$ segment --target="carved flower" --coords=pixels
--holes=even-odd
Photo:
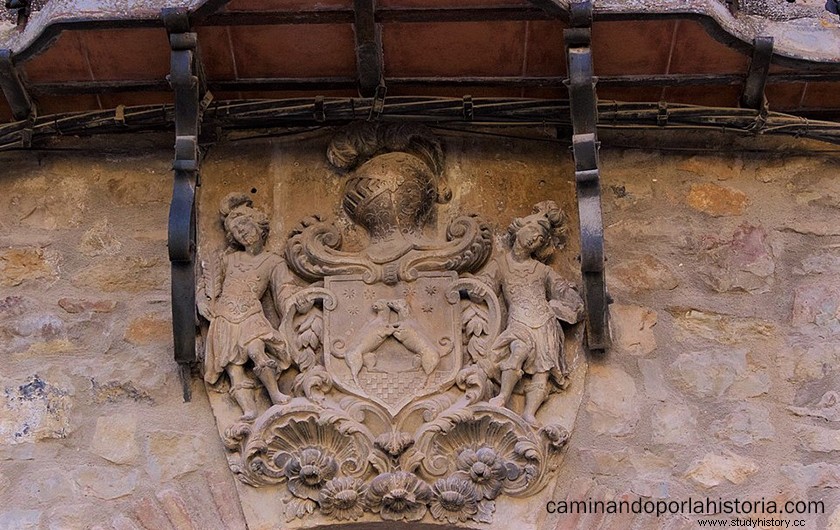
[[[326,482],[320,492],[320,508],[323,515],[331,516],[339,520],[356,520],[362,516],[365,504],[364,499],[367,489],[366,485],[359,480],[348,477],[339,477]]]
[[[479,499],[485,498],[491,500],[497,497],[501,490],[503,482],[507,475],[507,471],[503,459],[497,455],[493,449],[482,447],[476,451],[469,449],[462,450],[457,457],[456,464],[459,471],[452,476],[472,481]]]
[[[451,525],[468,520],[478,512],[478,503],[476,490],[471,481],[455,476],[451,476],[445,479],[440,479],[432,486],[433,498],[430,505],[430,510],[434,518],[448,521]]]
[[[407,450],[414,442],[413,438],[408,433],[402,432],[392,432],[388,433],[385,433],[377,437],[374,442],[376,447],[393,457],[397,457]]]
[[[315,501],[319,501],[319,492],[324,483],[333,478],[338,470],[338,465],[333,457],[323,453],[321,449],[310,447],[303,450],[300,454],[289,459],[284,468],[284,473],[288,480],[288,487],[291,493],[297,497]]]
[[[394,521],[404,520],[409,521],[418,521],[423,518],[426,512],[426,506],[432,497],[432,492],[428,485],[412,473],[400,471],[392,473],[385,473],[376,477],[371,483],[367,493],[367,502],[372,511],[380,513],[383,519]]]
[[[557,450],[561,449],[568,441],[570,434],[563,426],[555,424],[545,426],[541,429],[541,433],[547,438],[551,447]]]

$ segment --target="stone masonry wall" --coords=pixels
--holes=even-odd
[[[622,497],[824,500],[825,515],[803,515],[809,529],[840,528],[840,405],[838,401],[840,346],[840,160],[834,154],[684,153],[605,148],[603,197],[615,347],[605,359],[592,359],[582,407],[553,494],[554,499]],[[62,142],[64,150],[0,153],[0,528],[153,530],[245,528],[233,484],[203,385],[195,379],[192,402],[184,404],[172,356],[166,229],[171,180],[171,137],[155,135]],[[573,274],[576,239],[572,168],[565,149],[545,142],[446,135],[447,169],[456,197],[437,214],[443,219],[459,211],[480,213],[498,230],[539,200],[555,199],[572,218],[569,249],[555,264],[562,273]],[[295,198],[284,211],[274,211],[271,245],[276,249],[297,220],[310,213],[337,214],[338,183],[320,158],[326,135],[303,139],[240,141],[213,147],[203,175],[236,190],[256,190],[258,207],[273,203],[259,193]],[[541,514],[540,528],[697,528],[696,517],[575,517]],[[201,208],[216,209],[217,199],[209,196]]]

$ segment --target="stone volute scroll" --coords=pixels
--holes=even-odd
[[[205,380],[247,520],[255,527],[314,528],[364,524],[386,527],[396,521],[471,528],[506,529],[511,517],[533,524],[561,464],[581,399],[587,365],[582,346],[583,303],[574,283],[556,272],[549,260],[566,242],[566,216],[553,200],[541,200],[497,233],[477,215],[466,213],[437,214],[453,200],[442,143],[427,128],[413,124],[363,123],[338,131],[328,145],[327,158],[343,190],[339,199],[345,222],[318,214],[304,218],[290,231],[283,254],[265,247],[270,219],[243,193],[229,192],[221,202],[216,229],[225,232],[224,247],[202,256],[205,271],[199,286],[199,312],[207,321],[203,359]],[[362,244],[345,244],[347,223],[365,233]]]

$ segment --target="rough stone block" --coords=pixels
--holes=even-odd
[[[137,419],[134,414],[123,414],[111,416],[104,416],[97,419],[96,426],[90,451],[115,464],[128,464],[135,461],[139,453],[136,439]]]
[[[641,356],[649,354],[656,349],[656,340],[653,329],[657,322],[657,315],[654,310],[644,307],[619,304],[615,304],[610,307],[610,322],[614,335],[614,347],[618,351]]]
[[[709,183],[705,184],[692,184],[685,201],[691,208],[714,217],[731,216],[738,216],[744,213],[749,202],[747,195],[741,191],[728,187]]]
[[[711,488],[719,485],[727,481],[733,484],[739,485],[744,483],[759,470],[758,465],[749,459],[734,454],[724,455],[710,453],[705,455],[703,459],[693,465],[686,473],[686,477],[706,488]]]
[[[589,394],[589,401],[585,407],[591,416],[594,430],[600,434],[609,434],[618,436],[631,434],[640,418],[635,381],[625,372],[618,367],[599,365],[592,365],[590,369]]]

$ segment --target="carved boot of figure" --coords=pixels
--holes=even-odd
[[[284,393],[280,392],[277,381],[277,363],[265,353],[265,347],[262,341],[256,340],[248,344],[248,355],[255,362],[254,372],[263,384],[267,390],[272,404],[283,404],[289,401],[290,397]]]
[[[499,395],[489,400],[489,405],[500,407],[505,407],[512,394],[514,387],[521,378],[523,374],[522,370],[514,369],[507,369],[502,372],[501,381],[501,387]]]
[[[536,412],[545,400],[548,394],[548,373],[539,373],[534,375],[532,381],[525,387],[525,405],[522,417],[525,421],[533,426],[537,426],[537,421],[535,417]]]
[[[256,386],[255,382],[246,373],[242,365],[229,364],[225,368],[228,374],[231,386],[229,392],[243,412],[240,421],[252,421],[257,417],[256,402],[254,394],[254,390]]]

